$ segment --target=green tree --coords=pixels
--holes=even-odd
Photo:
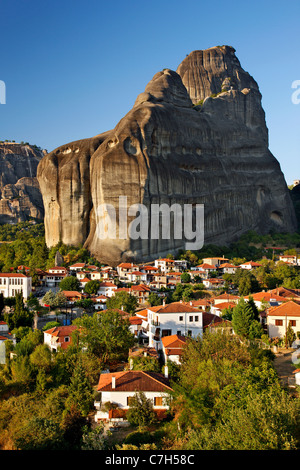
[[[120,291],[113,296],[107,300],[106,305],[107,305],[107,309],[122,309],[123,306],[124,311],[128,312],[129,313],[134,313],[137,307],[138,303],[136,298],[132,295],[125,291]]]
[[[151,306],[157,306],[162,304],[162,298],[155,293],[153,292],[151,292],[148,297],[148,302],[150,305]]]
[[[129,329],[130,324],[128,320],[120,315],[119,313],[113,310],[106,310],[100,313],[96,313],[91,317],[87,315],[84,315],[80,318],[75,319],[73,323],[79,326],[80,330],[76,331],[78,338],[79,345],[86,347],[93,354],[100,358],[104,364],[109,361],[126,359],[128,356],[129,348],[133,346],[135,341],[134,336]]]
[[[236,334],[242,337],[249,337],[249,333],[251,324],[254,319],[254,314],[252,309],[250,305],[245,301],[243,296],[238,303],[233,309],[232,318],[232,326]]]
[[[42,299],[42,303],[45,305],[49,305],[51,309],[55,307],[55,294],[52,290],[48,290],[50,291],[47,291],[45,295],[44,295]]]
[[[155,422],[156,418],[153,408],[152,401],[146,397],[145,393],[140,391],[135,393],[130,402],[129,409],[126,416],[129,422],[135,426],[144,427],[151,424]]]
[[[84,288],[84,292],[88,294],[92,295],[97,293],[99,289],[100,283],[98,280],[92,280],[88,282],[87,283]]]
[[[284,341],[287,346],[287,347],[291,347],[292,343],[295,341],[296,337],[296,336],[293,329],[291,325],[291,322],[289,321],[287,329],[285,334]]]
[[[28,311],[24,306],[22,293],[17,293],[15,297],[15,306],[12,313],[6,313],[4,316],[5,321],[7,322],[10,330],[12,330],[21,326],[32,326],[33,318],[33,313]]]
[[[191,281],[191,277],[189,273],[185,272],[183,272],[180,277],[181,277],[181,282],[184,283],[190,283]]]
[[[74,369],[73,374],[70,381],[69,391],[69,395],[67,399],[65,404],[66,412],[70,413],[73,407],[77,408],[81,412],[82,416],[86,417],[91,410],[93,405],[93,389],[87,377],[84,369],[82,365],[81,361],[78,361]]]
[[[60,290],[71,291],[79,291],[80,289],[80,283],[79,279],[75,276],[67,276],[60,282],[59,286]]]

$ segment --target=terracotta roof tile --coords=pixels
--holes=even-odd
[[[275,307],[268,309],[267,315],[270,316],[300,316],[300,305],[293,301],[289,301],[285,303],[284,303],[277,307]]]
[[[171,389],[169,381],[163,374],[151,372],[141,371],[124,371],[113,373],[101,374],[100,377],[97,390],[100,391],[153,391],[165,392]],[[116,380],[116,388],[112,390],[112,377],[114,376]]]

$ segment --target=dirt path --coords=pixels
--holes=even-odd
[[[293,371],[295,370],[295,366],[292,361],[292,354],[296,351],[293,349],[285,349],[277,353],[274,362],[274,366],[283,385],[289,385],[293,384],[294,380],[294,376]]]

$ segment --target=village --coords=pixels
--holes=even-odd
[[[295,352],[300,341],[300,289],[280,287],[251,292],[247,295],[241,295],[228,276],[238,272],[253,273],[262,266],[260,262],[247,261],[237,265],[223,256],[204,258],[201,264],[193,266],[185,259],[174,259],[170,256],[154,260],[149,264],[122,263],[115,267],[107,266],[99,267],[78,262],[67,266],[54,266],[47,271],[37,270],[38,279],[33,287],[28,266],[19,266],[17,272],[0,273],[0,291],[4,298],[12,298],[21,292],[25,305],[32,298],[37,299],[40,307],[35,310],[34,328],[40,328],[56,320],[56,325],[43,331],[45,343],[52,352],[67,349],[72,343],[72,335],[77,326],[72,324],[72,320],[85,314],[94,315],[109,311],[107,304],[122,293],[134,299],[134,308],[129,312],[121,305],[114,309],[128,322],[129,329],[134,338],[134,345],[129,350],[128,361],[101,372],[98,383],[94,417],[95,423],[103,422],[114,428],[128,424],[126,417],[132,399],[137,391],[142,392],[153,404],[153,411],[160,420],[164,419],[169,406],[168,396],[172,389],[169,377],[169,371],[171,364],[180,365],[183,352],[189,338],[202,337],[205,331],[223,331],[234,336],[230,314],[240,301],[254,303],[258,313],[257,319],[263,333],[258,340],[261,346],[276,351],[281,344],[285,348],[288,329],[292,330]],[[163,366],[160,372],[133,369],[133,361],[137,358],[146,358],[157,361]],[[5,346],[7,339],[16,342],[5,321],[0,321],[0,361],[5,364]],[[297,255],[279,254],[275,264],[299,270],[300,260]],[[300,384],[300,369],[295,368],[288,382],[292,388]],[[48,299],[59,294],[63,299],[59,311],[53,307]],[[65,288],[66,280],[78,289]],[[175,292],[184,293],[174,297]],[[88,301],[88,309],[83,301]]]

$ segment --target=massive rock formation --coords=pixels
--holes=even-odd
[[[61,241],[66,244],[84,244],[102,262],[116,264],[122,260],[146,261],[186,247],[188,236],[175,236],[173,230],[169,238],[151,236],[150,229],[154,224],[154,217],[149,210],[155,204],[180,205],[193,204],[194,212],[197,204],[204,204],[204,243],[228,244],[250,229],[266,234],[271,229],[288,232],[296,230],[296,219],[286,183],[278,162],[268,149],[268,132],[261,103],[261,96],[257,83],[241,66],[232,47],[220,46],[201,51],[195,51],[185,58],[176,71],[166,69],[156,74],[136,100],[133,107],[114,129],[98,136],[64,145],[44,157],[38,168],[38,177],[44,201],[46,240],[50,247]],[[126,196],[127,208],[135,204],[143,204],[149,211],[149,231],[143,238],[123,237],[123,226],[119,226],[120,196]],[[114,207],[116,211],[116,239],[103,239],[103,230],[111,226],[102,210],[104,204]],[[127,225],[136,218],[133,213],[127,220]]]
[[[5,142],[0,144],[0,223],[13,223],[25,221],[31,219],[36,219],[43,220],[44,216],[44,211],[42,197],[36,176],[38,164],[43,157],[43,152],[37,148],[29,145]]]

